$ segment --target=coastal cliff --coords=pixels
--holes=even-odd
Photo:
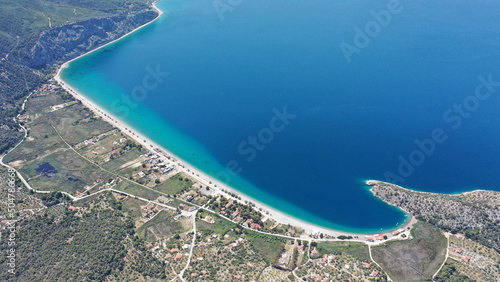
[[[371,191],[374,195],[387,203],[402,209],[418,217],[418,219],[426,221],[441,228],[453,232],[463,233],[468,237],[475,240],[500,252],[500,192],[479,190],[455,195],[418,192],[403,188],[399,186],[379,181],[372,181],[367,181],[367,185],[372,186]]]
[[[79,56],[85,53],[114,40],[143,25],[155,19],[158,15],[157,11],[149,10],[133,14],[122,15],[104,18],[91,19],[61,26],[43,32],[31,50],[29,54],[26,54],[24,64],[32,68],[38,69],[47,66],[54,66]]]

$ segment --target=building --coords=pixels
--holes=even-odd
[[[319,234],[319,231],[318,230],[314,230],[313,228],[311,236],[314,238],[318,238]]]
[[[205,217],[205,220],[206,222],[214,224],[215,223],[215,219],[212,217],[208,215]]]

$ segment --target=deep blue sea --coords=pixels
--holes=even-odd
[[[370,179],[387,180],[411,189],[443,193],[454,193],[476,189],[500,190],[500,114],[500,26],[498,1],[428,0],[399,1],[337,0],[215,0],[162,0],[157,6],[166,13],[157,22],[118,42],[73,62],[63,73],[63,79],[83,94],[191,164],[256,199],[297,217],[323,226],[350,231],[370,232],[391,229],[404,222],[407,215],[372,196],[363,181]]]

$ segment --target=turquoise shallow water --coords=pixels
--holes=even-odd
[[[92,100],[191,164],[256,199],[299,218],[327,227],[356,232],[371,232],[394,228],[405,220],[405,214],[373,197],[362,182],[367,179],[388,180],[412,189],[444,193],[452,193],[480,188],[499,190],[500,154],[497,143],[500,137],[496,80],[500,81],[500,26],[496,19],[497,4],[492,1],[403,1],[399,2],[274,0],[243,1],[225,12],[221,21],[212,1],[162,1],[157,5],[166,12],[161,19],[127,38],[73,62],[62,74],[64,80]],[[352,51],[348,62],[343,50]],[[478,85],[483,85],[476,96]]]

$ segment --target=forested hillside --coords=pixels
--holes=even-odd
[[[134,223],[130,216],[122,210],[122,205],[109,193],[90,200],[79,207],[77,211],[68,210],[69,203],[52,206],[39,215],[21,222],[16,245],[16,279],[4,269],[0,274],[0,281],[93,281],[121,280],[125,277],[144,277],[161,278],[165,277],[165,269],[162,262],[154,259],[150,252],[146,252],[143,241],[135,235]],[[0,249],[5,250],[9,249],[7,237],[9,233],[5,232],[0,243]],[[7,252],[1,252],[0,257],[0,264],[3,268],[7,267]]]
[[[151,1],[145,0],[109,0],[105,1],[95,0],[1,0],[0,5],[0,150],[0,155],[19,141],[22,135],[12,118],[20,113],[20,106],[25,97],[34,89],[50,79],[54,70],[51,66],[56,65],[69,58],[68,54],[75,57],[117,38],[131,30],[155,18],[157,13],[150,10]],[[81,22],[90,24],[77,25],[81,36],[76,43],[69,40],[64,41],[65,45],[61,47],[62,43],[50,39],[50,30],[58,29],[70,34],[75,27],[71,23]],[[106,33],[96,42],[88,39],[94,32],[90,31],[85,34],[86,29],[98,28],[107,25]],[[40,41],[44,33],[48,34],[42,42]]]

